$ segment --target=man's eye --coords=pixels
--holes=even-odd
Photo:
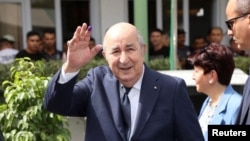
[[[127,50],[132,51],[135,49],[131,47],[132,48],[128,48]]]
[[[116,50],[114,51],[112,51],[111,54],[115,54],[120,52]]]

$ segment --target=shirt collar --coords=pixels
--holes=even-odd
[[[143,71],[140,77],[137,82],[133,85],[132,90],[134,88],[140,90],[141,90],[141,86],[143,77],[145,71],[145,67],[143,64]],[[120,83],[120,88],[124,87],[122,86],[124,85]]]

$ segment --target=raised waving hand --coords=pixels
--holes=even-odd
[[[89,42],[91,34],[92,27],[87,25],[86,23],[83,23],[82,26],[78,26],[75,31],[73,36],[72,39],[67,42],[68,48],[67,54],[67,58],[63,69],[66,73],[69,72],[75,72],[79,70],[80,70],[81,67],[85,65],[102,49],[102,45],[96,45],[94,48],[90,49],[88,45],[89,45]]]

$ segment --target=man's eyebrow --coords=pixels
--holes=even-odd
[[[124,46],[127,47],[125,48],[130,47],[134,46],[134,43],[129,43]],[[110,47],[112,51],[113,50],[119,49],[119,46],[112,46]]]
[[[119,46],[113,46],[112,45],[111,50],[115,50],[119,48]]]
[[[130,44],[126,44],[126,47],[130,47],[134,45],[133,43],[128,43]]]

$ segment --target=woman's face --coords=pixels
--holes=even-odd
[[[209,83],[211,76],[210,78],[210,73],[204,74],[204,70],[203,68],[198,66],[194,66],[193,79],[195,81],[196,89],[198,92],[206,93],[207,90],[210,89],[210,85]]]

